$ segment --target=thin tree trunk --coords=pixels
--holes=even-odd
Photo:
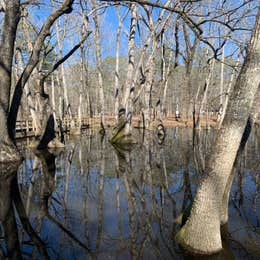
[[[203,96],[201,101],[200,106],[197,117],[196,124],[196,126],[199,130],[201,126],[201,115],[203,112],[203,108],[204,110],[206,106],[206,111],[208,110],[207,105],[207,97],[208,91],[211,81],[214,70],[215,63],[215,59],[214,59],[210,61],[209,66],[208,74],[206,78],[204,87],[203,92]]]
[[[124,91],[124,95],[120,101],[118,113],[118,123],[113,131],[111,141],[113,143],[127,143],[127,144],[135,142],[131,135],[130,129],[131,130],[133,102],[133,94],[134,90],[133,85],[134,67],[134,63],[135,49],[134,51],[135,43],[135,34],[137,23],[137,4],[131,4],[131,20],[129,37],[128,44],[128,68],[126,77],[126,81],[124,85],[125,89]]]
[[[101,54],[100,35],[100,23],[99,18],[96,12],[93,13],[93,18],[95,25],[95,36],[96,56],[96,60],[98,75],[98,85],[100,102],[100,106],[101,112],[100,110],[101,120],[100,122],[101,126],[101,130],[104,134],[105,132],[105,119],[104,115],[105,111],[104,92],[103,81],[101,63]],[[93,11],[96,7],[96,0],[91,0]]]
[[[31,91],[29,86],[29,82],[28,81],[25,85],[25,92],[28,103],[30,113],[32,118],[34,131],[35,132],[35,136],[39,136],[41,132],[41,128],[39,119],[40,119],[39,115],[37,114],[36,107],[34,100],[33,100]],[[23,58],[22,54],[20,50],[16,50],[17,54],[16,56],[20,61],[22,71],[23,71],[25,67]]]
[[[219,128],[220,128],[224,119],[226,112],[228,102],[230,93],[232,88],[235,75],[235,69],[233,69],[232,72],[231,76],[227,90],[225,94],[225,99],[224,99],[222,111],[221,116],[219,122],[219,126],[218,124]],[[238,60],[235,67],[238,67],[239,61],[240,60]]]
[[[62,63],[60,66],[61,79],[62,79],[63,92],[65,103],[66,109],[65,107],[65,112],[68,113],[70,119],[72,119],[72,112],[70,103],[68,95],[68,87],[65,72],[64,64]],[[63,56],[63,46],[61,42],[63,40],[64,40],[66,28],[66,22],[63,29],[62,30],[62,37],[60,37],[60,30],[59,21],[58,21],[55,23],[55,27],[57,44],[59,52],[59,58],[61,59]],[[54,3],[54,1],[53,0],[51,1],[54,12],[56,9]],[[74,123],[73,121],[72,124]]]
[[[221,64],[220,81],[220,94],[219,92],[220,98],[220,111],[223,111],[223,100],[224,84],[224,70],[225,54],[225,44],[222,48]]]
[[[116,7],[116,10],[118,18],[118,27],[116,37],[116,57],[115,76],[115,105],[114,105],[115,121],[116,125],[118,122],[118,118],[119,100],[119,62],[120,52],[119,54],[120,48],[120,39],[123,22],[124,18],[123,19],[120,15],[120,11],[118,7]]]

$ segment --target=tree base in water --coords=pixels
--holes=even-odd
[[[47,147],[52,149],[61,148],[65,148],[65,145],[62,143],[56,138],[54,139],[53,140],[49,142]]]
[[[113,144],[123,145],[127,145],[136,144],[137,142],[137,140],[130,134],[126,135],[117,135],[112,137],[110,141]]]
[[[189,243],[185,237],[186,236],[185,231],[185,226],[177,233],[176,238],[177,241],[183,249],[185,251],[189,254],[192,255],[199,255],[203,256],[208,255],[213,255],[218,253],[222,251],[223,249],[221,244],[221,246],[217,245],[216,247],[213,245],[208,245],[204,247],[203,244],[206,241],[202,241],[200,249],[196,247],[196,248]],[[212,247],[210,250],[209,247]],[[212,243],[213,241],[209,242]]]
[[[60,148],[64,148],[65,146],[64,144],[60,142],[57,138],[52,139],[49,143],[44,146],[41,143],[41,147],[39,149],[39,141],[35,140],[33,141],[29,144],[29,148],[34,149],[43,150],[49,148],[53,149]]]
[[[126,121],[122,122],[118,126],[114,128],[112,135],[112,137],[110,140],[111,143],[114,144],[127,145],[132,144],[136,144],[137,142],[137,141],[132,135],[129,130],[129,123]]]

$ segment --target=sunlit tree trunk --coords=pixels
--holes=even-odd
[[[220,226],[223,222],[222,216],[223,198],[237,153],[254,98],[260,83],[260,20],[259,22],[260,11],[258,10],[257,16],[253,32],[251,37],[247,55],[231,95],[226,114],[221,128],[218,132],[217,137],[210,156],[206,163],[204,176],[198,187],[189,218],[178,234],[177,239],[182,246],[190,252],[204,254],[212,254],[222,249],[222,244],[220,230]]]
[[[11,104],[9,112],[7,122],[8,120],[8,128],[9,136],[13,139],[15,139],[15,131],[17,116],[22,96],[24,87],[36,66],[38,65],[40,58],[41,51],[44,41],[49,34],[51,27],[56,20],[65,13],[71,13],[72,9],[73,0],[64,0],[64,1],[56,11],[55,11],[47,18],[35,40],[32,52],[28,60],[26,67],[22,73],[15,87]]]
[[[68,86],[66,77],[65,72],[64,64],[61,64],[60,66],[61,80],[62,80],[63,92],[65,103],[66,109],[65,107],[66,114],[67,112],[69,116],[72,120],[72,112],[70,103],[68,95]],[[63,46],[61,42],[64,38],[66,33],[66,22],[63,29],[62,27],[62,36],[60,36],[60,33],[61,29],[59,23],[59,21],[58,20],[55,24],[56,37],[59,54],[59,58],[62,58],[63,54]],[[53,0],[51,1],[52,3],[53,9],[56,10]],[[74,127],[74,122],[72,122],[72,123]]]
[[[17,26],[19,22],[20,18],[20,0],[11,0],[6,2],[4,19],[2,28],[1,32],[0,55],[0,161],[8,161],[19,160],[19,156],[13,143],[14,139],[8,132],[8,124],[7,119],[9,111],[10,101],[11,82],[14,48]]]
[[[101,63],[101,53],[100,34],[100,23],[98,15],[95,11],[93,14],[93,18],[95,25],[95,43],[96,49],[95,47],[96,55],[96,63],[98,75],[98,87],[99,91],[100,107],[100,112],[101,120],[100,122],[102,131],[105,132],[105,119],[104,115],[105,111],[104,92],[103,81]],[[93,11],[96,7],[96,0],[91,0]]]
[[[196,128],[200,129],[201,120],[201,116],[203,112],[203,110],[206,110],[207,112],[207,99],[209,87],[211,82],[213,73],[214,71],[215,59],[214,59],[209,62],[208,74],[206,78],[203,90],[202,100],[201,101],[198,113],[196,123]]]
[[[118,118],[119,100],[119,64],[120,46],[120,40],[122,27],[124,18],[121,17],[119,8],[117,7],[116,6],[116,10],[118,18],[118,27],[116,37],[116,57],[115,76],[115,103],[114,107],[115,119],[116,125],[118,122]]]
[[[120,101],[118,112],[118,123],[114,129],[112,134],[111,143],[133,143],[134,141],[131,135],[131,130],[133,102],[133,95],[134,89],[133,85],[134,67],[135,61],[134,57],[135,53],[135,36],[137,21],[137,4],[131,4],[131,20],[129,37],[128,42],[128,68],[126,78],[124,85],[124,92],[123,96]]]
[[[223,121],[225,116],[228,102],[231,90],[234,84],[232,83],[234,83],[235,73],[235,69],[232,70],[232,71],[230,80],[228,86],[227,90],[225,94],[225,97],[223,102],[222,109],[221,117],[220,117],[218,126],[221,127]],[[235,67],[238,67],[239,63],[239,60],[238,60]]]
[[[25,93],[28,103],[30,113],[32,118],[34,131],[35,132],[35,136],[39,136],[41,132],[40,120],[40,116],[37,114],[35,100],[33,100],[32,93],[29,86],[29,82],[28,81],[25,85]],[[16,53],[17,60],[21,61],[20,62],[21,70],[23,71],[25,67],[23,57],[21,51],[22,50],[17,50]],[[29,47],[31,52],[32,49]],[[28,44],[29,46],[31,45],[29,44]]]
[[[55,86],[54,75],[52,75],[51,78],[51,104],[53,116],[54,116],[55,130],[56,131],[58,127],[57,124],[57,117],[56,108],[55,93]]]
[[[155,37],[155,35],[152,36],[153,40],[152,53],[149,58],[147,64],[145,71],[145,75],[146,79],[144,85],[145,83],[144,92],[144,98],[145,102],[144,107],[144,126],[142,126],[146,129],[150,129],[150,126],[152,118],[152,90],[154,77],[155,69],[155,53],[157,46],[157,40]]]
[[[225,46],[223,46],[222,49],[221,62],[223,63],[221,63],[220,80],[220,91],[219,96],[220,94],[220,111],[223,111],[223,101],[224,85],[224,69],[225,65],[224,67],[225,57]]]
[[[188,30],[186,24],[183,24],[183,31],[185,46],[186,55],[185,60],[185,72],[183,81],[182,86],[183,84],[182,90],[180,96],[180,113],[182,120],[186,121],[189,120],[192,114],[191,110],[192,106],[191,107],[192,87],[191,81],[192,79],[191,74],[192,72],[194,59],[196,51],[199,41],[199,40],[195,35],[195,38],[192,43],[191,41]]]

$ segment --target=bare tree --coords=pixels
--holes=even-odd
[[[225,192],[227,185],[231,186],[228,181],[241,140],[254,98],[260,83],[260,11],[259,9],[248,49],[248,52],[233,90],[228,105],[226,114],[221,128],[217,135],[216,141],[212,147],[212,151],[210,157],[206,163],[204,176],[199,185],[192,207],[189,219],[179,232],[177,238],[183,247],[192,252],[206,254],[212,254],[222,249],[220,226],[227,223],[227,215],[222,214],[227,206],[227,199],[224,199],[224,194],[229,194],[229,192]]]

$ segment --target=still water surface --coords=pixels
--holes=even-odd
[[[144,138],[141,133],[136,133],[139,143],[130,150],[123,150],[112,146],[106,138],[102,140],[100,134],[87,132],[81,137],[67,140],[65,150],[47,152],[35,155],[32,151],[24,149],[26,159],[12,175],[10,170],[4,169],[0,175],[0,221],[0,259],[7,255],[9,247],[14,257],[21,255],[25,259],[93,259],[182,259],[186,257],[175,242],[175,234],[180,228],[180,215],[190,204],[195,194],[197,184],[200,179],[204,164],[214,138],[214,131],[203,131],[200,135],[199,144],[193,148],[192,133],[190,129],[167,128],[167,136],[163,144],[159,144],[155,134]],[[260,179],[260,130],[255,129],[243,153],[236,161],[235,176],[230,197],[229,214],[228,238],[225,244],[227,251],[224,258],[219,255],[218,259],[260,259],[260,199],[259,195]],[[12,210],[12,202],[16,210]]]

